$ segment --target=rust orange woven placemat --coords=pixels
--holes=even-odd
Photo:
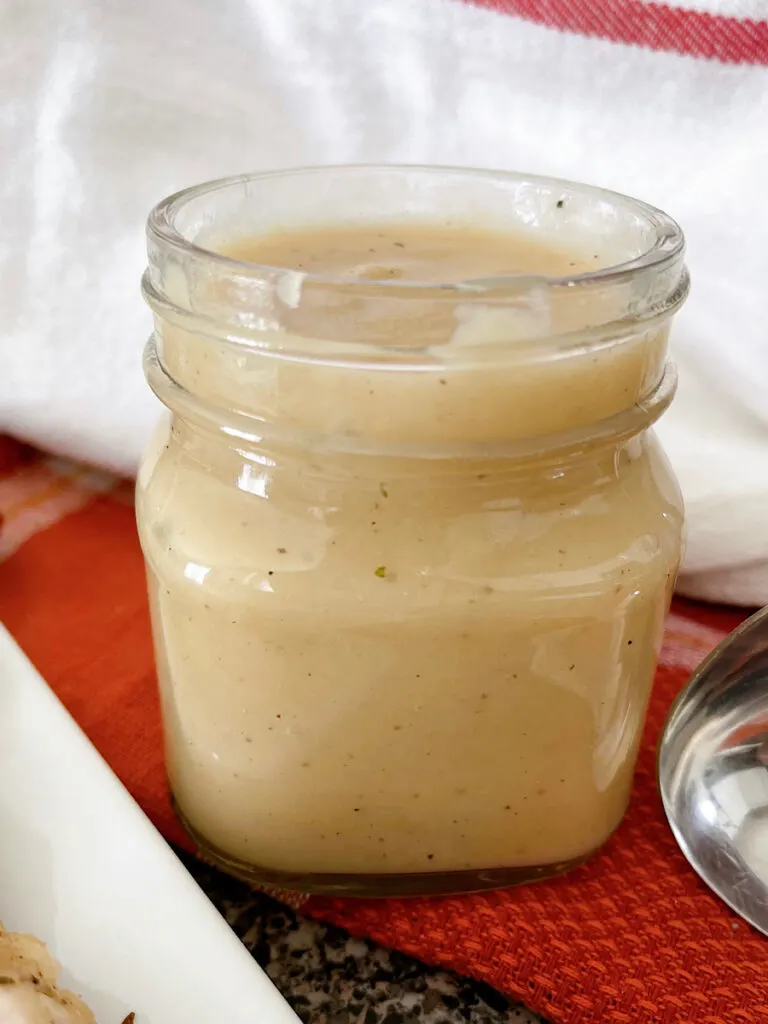
[[[768,1024],[768,943],[709,893],[686,864],[664,822],[654,782],[655,744],[666,708],[697,662],[744,617],[742,613],[677,602],[669,621],[630,812],[620,830],[599,856],[564,878],[514,890],[460,898],[396,901],[303,900],[303,910],[427,961],[441,964],[485,981],[560,1024]],[[0,438],[0,617],[147,813],[170,840],[189,846],[170,810],[162,767],[161,736],[140,552],[134,528],[131,485],[64,461],[45,457]]]

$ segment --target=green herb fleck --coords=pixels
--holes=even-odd
[[[375,575],[380,578],[385,578],[387,574],[386,567],[382,565],[377,567],[374,571]]]
[[[383,498],[388,498],[389,494],[388,491],[383,483],[380,483],[380,492]]]
[[[562,198],[557,201],[556,205],[558,209],[559,209],[563,208],[565,200]]]

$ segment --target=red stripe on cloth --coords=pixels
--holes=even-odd
[[[636,0],[468,0],[475,5],[499,11],[554,29],[652,49],[673,52],[694,57],[712,59],[726,63],[768,65],[768,20],[742,19]]]

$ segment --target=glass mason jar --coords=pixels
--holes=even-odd
[[[151,214],[144,290],[156,320],[145,361],[149,383],[168,409],[140,470],[137,517],[147,566],[170,784],[178,812],[205,857],[252,882],[310,891],[365,895],[434,894],[508,885],[559,872],[584,860],[607,840],[624,815],[660,641],[680,555],[682,508],[678,487],[651,428],[674,395],[674,373],[666,359],[670,320],[689,290],[681,231],[666,215],[634,200],[586,186],[522,175],[438,168],[342,167],[238,177],[193,188],[162,202]],[[231,240],[308,224],[389,223],[405,219],[462,220],[588,252],[595,268],[565,278],[521,274],[446,284],[324,275],[249,263],[221,254]]]

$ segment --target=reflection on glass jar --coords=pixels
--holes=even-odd
[[[169,409],[140,472],[137,509],[148,574],[171,786],[179,813],[205,852],[223,866],[252,880],[311,890],[370,894],[446,892],[509,884],[553,873],[581,861],[605,842],[624,814],[663,626],[679,557],[682,513],[679,491],[650,427],[672,398],[675,379],[665,360],[669,320],[688,290],[679,229],[662,214],[631,200],[569,183],[507,175],[432,169],[338,168],[245,178],[193,189],[160,205],[150,219],[150,266],[144,282],[157,327],[147,352],[148,380]]]

